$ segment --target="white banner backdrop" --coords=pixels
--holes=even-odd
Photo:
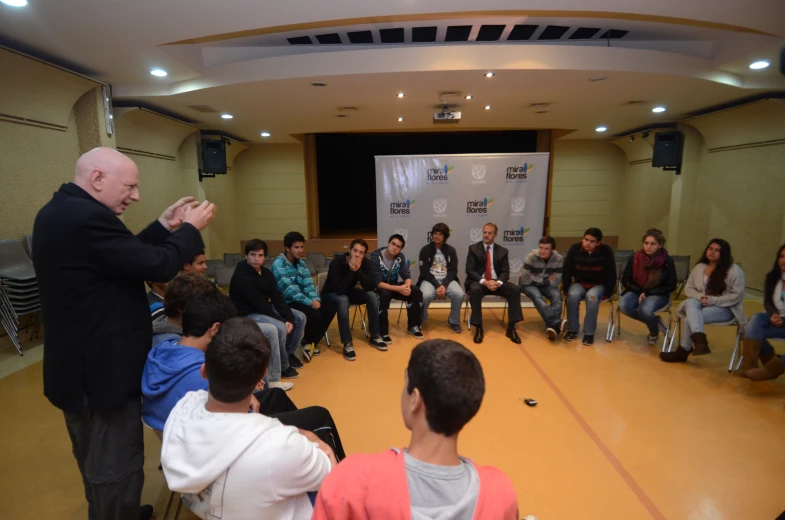
[[[377,222],[379,248],[385,246],[390,235],[398,233],[404,236],[406,243],[404,254],[412,271],[412,277],[415,283],[419,275],[418,259],[420,249],[431,241],[430,232],[436,222],[445,222],[451,230],[448,243],[456,249],[459,257],[459,277],[463,285],[466,279],[465,266],[469,246],[482,240],[482,228],[485,223],[492,222],[499,226],[496,242],[509,249],[511,274],[519,273],[526,255],[536,247],[542,235],[547,193],[549,153],[527,154],[473,154],[449,155],[376,156]]]

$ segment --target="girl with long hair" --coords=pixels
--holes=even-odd
[[[766,275],[764,290],[764,311],[753,315],[745,330],[745,337],[743,347],[743,361],[737,373],[755,381],[774,379],[785,373],[785,355],[778,357],[768,339],[774,338],[785,339],[785,244],[779,248],[772,270]],[[757,366],[759,360],[763,363],[762,367]]]
[[[649,345],[655,345],[660,332],[665,333],[666,327],[661,317],[654,313],[667,304],[671,293],[676,289],[677,279],[674,261],[665,248],[665,238],[659,229],[648,229],[642,239],[643,247],[627,259],[621,280],[624,291],[618,303],[620,312],[647,325],[649,332],[647,340]]]
[[[710,241],[701,258],[690,273],[684,291],[687,298],[679,307],[677,313],[682,323],[682,335],[680,344],[675,351],[660,353],[660,358],[666,362],[685,362],[690,354],[703,355],[711,353],[704,329],[705,324],[728,322],[734,319],[742,326],[746,323],[743,307],[743,299],[745,288],[745,277],[740,267],[734,263],[729,242],[716,238]]]

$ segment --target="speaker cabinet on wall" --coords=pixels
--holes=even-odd
[[[652,163],[652,167],[663,167],[672,169],[680,167],[682,159],[683,143],[683,134],[679,131],[673,131],[669,132],[663,132],[655,133],[655,141],[653,150]]]
[[[227,174],[226,153],[226,146],[224,140],[202,139],[201,144],[202,173],[209,174]]]

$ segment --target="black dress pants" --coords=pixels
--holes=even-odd
[[[509,323],[511,325],[523,320],[520,301],[520,288],[516,285],[508,282],[504,283],[495,291],[491,291],[486,287],[478,282],[473,281],[468,284],[467,288],[471,309],[470,325],[478,327],[482,327],[482,297],[490,295],[496,295],[506,298],[508,303]]]

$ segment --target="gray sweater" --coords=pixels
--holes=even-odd
[[[558,252],[554,251],[546,263],[539,255],[539,249],[535,249],[525,258],[519,283],[521,286],[528,285],[532,285],[541,287],[548,286],[557,287],[561,281],[563,271],[564,259]],[[553,273],[557,275],[556,280],[548,280]]]
[[[743,307],[743,300],[745,289],[745,274],[738,265],[734,264],[729,268],[726,278],[727,289],[721,296],[709,296],[709,305],[729,308],[738,322],[742,326],[746,324],[746,319]],[[691,271],[684,288],[684,293],[687,298],[699,299],[705,295],[704,286],[704,276],[707,264],[699,263]],[[684,302],[682,302],[677,312],[680,317],[685,317]]]

